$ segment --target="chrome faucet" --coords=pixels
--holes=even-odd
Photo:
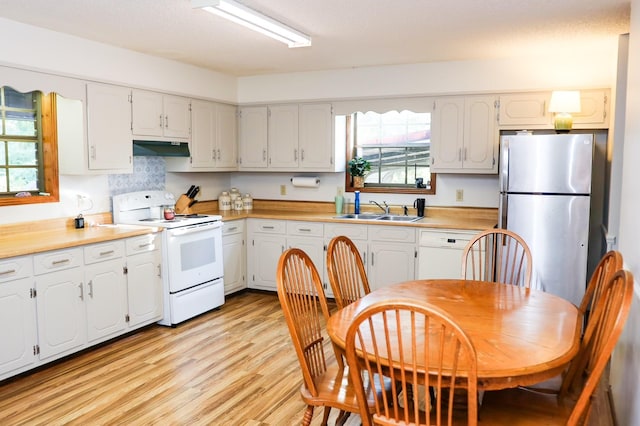
[[[372,203],[376,205],[384,211],[384,213],[388,215],[390,213],[389,209],[391,208],[387,205],[386,201],[383,201],[384,207],[380,205],[380,204],[373,200],[370,200],[370,203]]]

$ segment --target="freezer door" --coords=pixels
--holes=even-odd
[[[507,205],[506,228],[522,236],[532,252],[533,271],[532,286],[557,295],[579,305],[584,293],[586,285],[589,218],[590,196],[533,195],[509,194],[506,199]]]
[[[590,194],[591,190],[591,174],[593,150],[593,134],[566,134],[564,135],[527,135],[503,136],[502,140],[501,191],[512,193]]]

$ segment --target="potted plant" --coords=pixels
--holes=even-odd
[[[364,180],[367,173],[371,170],[371,166],[368,160],[361,157],[354,157],[348,162],[349,172],[352,177],[353,181],[353,186],[360,188],[364,187]]]

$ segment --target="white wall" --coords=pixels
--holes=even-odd
[[[619,249],[624,257],[625,267],[635,275],[635,290],[632,310],[620,340],[613,354],[611,364],[611,382],[618,424],[623,425],[640,425],[640,283],[640,223],[637,218],[640,207],[640,170],[637,163],[640,158],[640,94],[640,39],[636,34],[640,34],[640,0],[631,0],[631,18],[629,48],[629,61],[627,90],[626,121],[624,133],[624,149],[620,214]]]

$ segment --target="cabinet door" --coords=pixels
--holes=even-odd
[[[169,138],[188,139],[190,135],[191,112],[190,109],[190,99],[177,96],[164,95],[163,98],[164,123],[163,136]]]
[[[368,276],[371,290],[401,282],[415,279],[415,261],[416,251],[415,244],[395,243],[378,241],[369,243],[369,255]]]
[[[298,148],[298,130],[299,126],[298,117],[298,105],[278,105],[269,107],[268,130],[269,162],[269,168],[278,169],[297,169],[300,154]]]
[[[0,283],[0,331],[0,379],[4,378],[6,373],[21,369],[34,363],[37,359],[34,354],[34,347],[36,343],[36,321],[35,300],[31,296],[32,278],[23,278]]]
[[[86,343],[86,316],[84,300],[86,296],[83,284],[83,272],[81,268],[73,268],[65,270],[36,276],[36,285],[37,295],[36,300],[38,320],[37,324],[40,350],[40,359],[43,360],[73,349],[77,350]]]
[[[216,118],[216,105],[210,102],[194,100],[191,107],[192,133],[190,148],[191,154],[191,167],[196,168],[215,168],[216,150],[215,144],[217,131]]]
[[[239,146],[239,169],[265,168],[268,166],[267,159],[267,136],[268,122],[267,107],[263,106],[257,107],[245,107],[240,109]]]
[[[463,164],[464,122],[464,116],[465,102],[463,97],[440,98],[435,101],[435,109],[433,117],[431,150],[432,160],[431,172],[437,172],[461,169]]]
[[[223,247],[224,275],[224,279],[225,295],[233,293],[246,287],[245,276],[245,254],[244,235],[241,233],[233,233],[235,234],[223,235],[222,239]]]
[[[87,319],[87,336],[90,344],[121,333],[126,329],[127,299],[125,278],[123,269],[125,264],[121,258],[87,265],[85,271],[85,283],[84,297],[86,305]]]
[[[237,110],[235,106],[223,104],[218,104],[216,109],[217,119],[217,126],[216,169],[236,170],[238,165],[237,162],[237,149],[238,145],[237,134]]]
[[[334,150],[335,144],[333,133],[333,123],[332,108],[331,104],[306,104],[300,106],[299,135],[299,168],[311,171],[335,171],[335,166]]]
[[[311,259],[318,272],[321,280],[323,280],[323,288],[327,297],[333,297],[328,281],[324,279],[325,261],[326,255],[324,249],[323,238],[320,237],[287,236],[287,244],[288,248],[298,248],[304,251]]]
[[[463,164],[463,168],[472,170],[475,172],[497,172],[497,156],[499,136],[496,124],[496,99],[492,96],[475,96],[465,98],[464,131]]]
[[[163,95],[159,93],[145,91],[133,90],[131,112],[132,110],[132,130],[134,135],[143,136],[163,136],[164,119],[163,106]]]
[[[160,250],[155,250],[127,256],[127,289],[129,321],[129,327],[133,328],[159,320],[162,316],[163,310],[163,298],[162,296],[163,286],[161,274],[161,255]]]
[[[500,95],[499,100],[499,126],[527,126],[531,125],[552,128],[552,114],[547,111],[550,98],[550,93],[546,92],[532,93],[510,94]]]
[[[285,235],[258,234],[253,234],[250,243],[247,260],[248,270],[248,287],[266,290],[276,291],[277,287],[275,279],[278,261],[286,246],[286,239]]]
[[[88,169],[124,173],[131,173],[133,152],[131,126],[131,118],[130,89],[117,86],[104,85],[91,83],[87,85],[87,121],[88,165]]]
[[[609,117],[607,113],[608,109],[609,93],[607,90],[587,90],[580,92],[581,98],[581,112],[572,114],[574,126],[576,128],[608,128],[609,122]]]

